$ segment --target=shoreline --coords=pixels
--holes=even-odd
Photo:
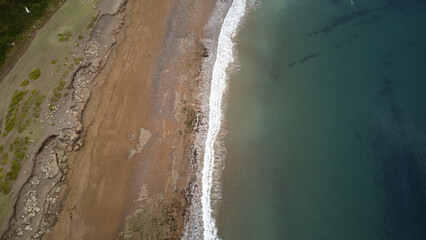
[[[176,2],[124,1],[104,0],[99,3],[100,15],[95,22],[89,38],[85,42],[84,53],[87,59],[72,75],[72,95],[66,108],[59,110],[58,116],[64,116],[59,132],[46,135],[33,159],[35,164],[18,195],[13,216],[4,238],[67,239],[121,239],[134,238],[151,239],[164,238],[179,239],[188,233],[187,226],[196,213],[190,211],[197,203],[195,197],[201,153],[199,142],[203,135],[205,108],[203,98],[211,77],[205,75],[216,55],[214,48],[221,26],[216,23],[223,21],[224,13],[214,16],[217,5],[216,0],[200,3]],[[151,225],[154,219],[161,224]],[[52,125],[59,122],[53,118]]]
[[[201,59],[207,54],[202,42],[204,25],[216,1],[201,4],[179,2],[165,8],[170,8],[170,14],[167,18],[165,38],[152,44],[160,43],[161,50],[152,50],[152,46],[149,42],[156,34],[151,33],[148,39],[148,28],[155,28],[159,33],[157,14],[139,14],[150,19],[157,24],[148,24],[141,29],[132,25],[133,21],[142,21],[132,17],[130,25],[125,28],[132,36],[126,34],[114,53],[115,55],[105,75],[105,85],[102,89],[102,96],[96,102],[96,113],[92,113],[93,120],[87,119],[86,142],[82,149],[76,154],[76,158],[87,159],[89,163],[75,162],[71,169],[77,172],[79,168],[91,175],[79,189],[69,191],[75,198],[64,203],[64,210],[59,217],[59,223],[52,238],[78,238],[103,239],[112,237],[119,238],[129,238],[138,234],[143,239],[170,238],[177,239],[183,234],[184,220],[188,207],[191,203],[189,187],[192,178],[191,162],[194,157],[193,144],[199,123],[196,120],[198,104],[196,98],[200,80]],[[144,54],[133,54],[126,50],[136,46],[139,52],[145,52],[139,48],[150,49]],[[142,102],[146,109],[136,109],[129,102]],[[126,82],[126,88],[116,84],[118,75],[121,80]],[[96,193],[81,188],[94,189],[101,186],[101,191]],[[145,74],[145,69],[134,65],[143,66],[145,60],[149,66]],[[156,226],[151,224],[153,218],[162,223]],[[132,4],[131,16],[139,8]],[[194,14],[188,16],[187,9],[194,9]],[[140,46],[136,43],[142,39],[148,40]],[[114,151],[109,153],[107,148],[114,145]],[[118,192],[117,197],[112,197],[110,192]],[[125,224],[116,222],[125,217]],[[101,209],[110,209],[105,215]],[[98,202],[108,197],[108,202]],[[119,193],[127,197],[124,201]],[[111,129],[106,132],[99,129]],[[113,175],[117,172],[122,172],[117,176]],[[125,180],[119,176],[128,176]],[[72,185],[80,187],[81,183]],[[160,54],[156,62],[156,54]],[[138,79],[145,78],[141,83]],[[98,163],[102,158],[104,163]],[[142,3],[130,2],[137,5]],[[115,210],[111,211],[113,205]]]

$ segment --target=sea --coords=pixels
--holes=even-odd
[[[210,229],[203,239],[244,240],[416,240],[426,240],[426,0],[262,0],[248,2],[235,36],[229,36],[233,43],[233,63],[228,65],[226,83],[221,104],[223,134],[213,140],[224,141],[223,168],[214,181],[220,192],[214,199],[205,199],[210,204],[203,216],[209,220],[204,222]]]

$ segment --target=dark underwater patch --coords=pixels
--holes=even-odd
[[[317,57],[318,55],[319,57],[319,53],[315,53],[308,55],[298,61],[301,62],[301,63],[313,58]]]
[[[407,122],[406,117],[402,111],[395,102],[395,92],[393,87],[393,83],[390,78],[386,77],[382,80],[383,86],[379,91],[377,96],[377,104],[370,113],[368,119],[371,126],[370,133],[371,141],[370,146],[374,152],[374,160],[381,165],[382,178],[378,180],[385,192],[385,198],[383,203],[386,209],[386,217],[383,229],[386,234],[385,239],[422,239],[426,234],[426,200],[425,185],[426,181],[424,163],[426,161],[425,154],[425,150],[422,140],[415,139],[407,133]]]

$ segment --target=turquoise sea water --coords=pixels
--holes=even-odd
[[[354,0],[353,6],[349,0],[264,0],[254,13],[249,15],[239,35],[237,47],[240,69],[230,80],[230,92],[227,100],[226,127],[229,132],[226,138],[227,155],[222,178],[222,201],[216,215],[219,235],[223,240],[254,239],[282,239],[286,240],[337,239],[426,239],[426,2],[418,0]]]

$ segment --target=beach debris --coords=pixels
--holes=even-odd
[[[27,14],[30,13],[30,10],[25,6],[24,6]]]
[[[141,127],[139,131],[138,142],[135,149],[130,149],[129,155],[128,158],[129,159],[135,155],[141,153],[141,152],[143,148],[151,137],[152,135],[149,130],[147,130],[142,127]]]

